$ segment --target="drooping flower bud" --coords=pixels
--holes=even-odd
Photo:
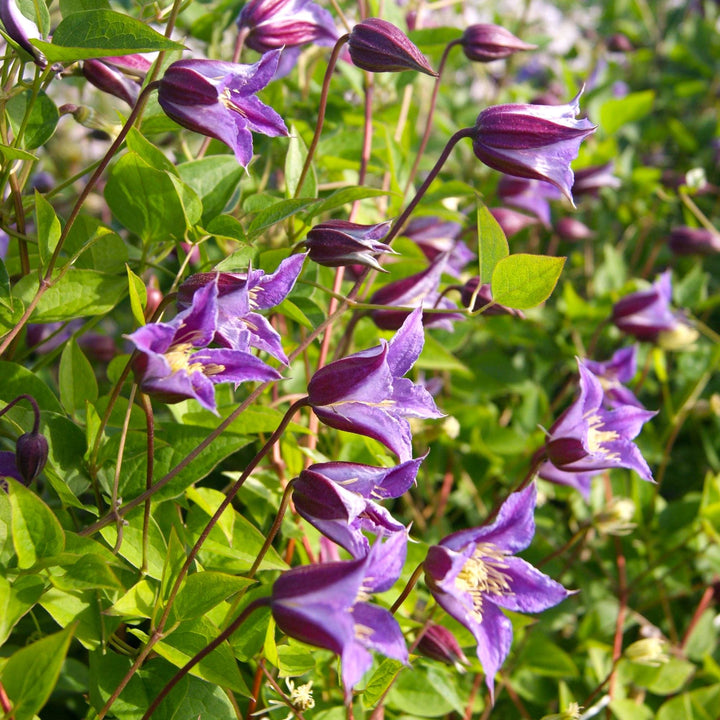
[[[513,176],[547,181],[555,186],[572,202],[573,173],[569,164],[577,155],[581,141],[596,130],[595,126],[586,118],[576,119],[579,109],[580,92],[569,104],[555,106],[545,106],[525,104],[511,104],[488,107],[479,114],[474,130],[473,147],[476,156],[489,167]]]
[[[17,468],[24,480],[28,485],[41,473],[47,461],[49,449],[47,439],[37,431],[23,434],[19,437],[16,443],[16,460]]]
[[[571,242],[575,242],[592,238],[595,234],[588,226],[575,218],[571,217],[564,217],[557,221],[554,226],[555,230],[562,239]]]
[[[37,65],[43,68],[48,64],[44,55],[30,43],[30,39],[38,39],[42,37],[35,22],[21,12],[16,0],[0,0],[0,18],[7,34],[14,42],[30,54]]]
[[[668,241],[669,248],[675,255],[708,255],[720,252],[720,233],[710,231],[704,228],[693,228],[685,226],[681,226],[673,229],[670,234]]]
[[[399,28],[384,20],[377,18],[369,18],[354,26],[350,34],[348,42],[349,53],[354,65],[369,72],[398,72],[413,70],[437,77],[437,73],[432,69],[427,60],[419,50]]]
[[[608,535],[619,536],[623,536],[632,532],[637,525],[633,520],[636,509],[635,505],[631,499],[620,497],[613,497],[600,512],[596,513],[593,518],[593,524],[600,533]]]
[[[489,208],[489,210],[502,229],[506,237],[511,237],[527,227],[538,223],[538,219],[519,212],[510,208],[498,207],[496,208]]]
[[[633,44],[627,36],[621,33],[616,33],[608,37],[606,42],[608,50],[615,52],[626,53],[631,52],[635,49]]]
[[[314,225],[304,241],[310,259],[321,265],[335,267],[359,264],[384,272],[376,258],[379,254],[390,253],[396,254],[389,246],[379,241],[387,234],[390,223],[386,222],[373,225],[366,225],[340,220],[330,220]]]
[[[508,57],[516,52],[520,51],[536,49],[536,45],[525,43],[503,27],[493,24],[475,24],[466,28],[460,41],[464,53],[469,60],[479,62],[489,62]]]
[[[635,642],[626,648],[624,654],[627,659],[634,663],[651,667],[658,667],[668,662],[670,658],[666,651],[667,644],[661,637],[648,637]]]
[[[99,89],[124,101],[130,106],[134,106],[140,91],[141,83],[152,63],[141,55],[136,54],[119,57],[108,57],[100,59],[88,59],[83,62],[83,74],[88,81]]]
[[[465,667],[469,662],[452,632],[443,626],[436,624],[429,624],[416,647],[418,652],[432,659],[454,666],[459,673],[465,673]]]

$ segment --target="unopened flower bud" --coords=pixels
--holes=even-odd
[[[30,43],[30,39],[38,39],[42,37],[35,22],[21,12],[16,0],[0,0],[0,18],[7,34],[13,41],[31,55],[35,63],[42,68],[46,67],[47,61],[44,55]]]
[[[376,257],[382,253],[395,253],[390,247],[379,241],[387,234],[390,223],[386,222],[373,225],[366,225],[340,220],[329,220],[316,225],[310,230],[304,243],[309,252],[310,259],[319,264],[330,267],[336,267],[359,264],[384,272]]]
[[[607,535],[622,536],[626,535],[632,532],[636,526],[636,523],[632,522],[635,512],[635,504],[628,498],[614,497],[601,511],[594,516],[593,523],[599,532]]]
[[[350,34],[348,42],[349,53],[354,65],[364,70],[372,72],[398,72],[413,70],[437,77],[437,73],[432,69],[427,60],[419,50],[399,28],[384,20],[377,18],[369,18],[354,26]]]
[[[624,654],[627,659],[634,663],[652,667],[658,667],[668,662],[670,658],[665,651],[666,647],[666,643],[662,638],[656,637],[650,637],[636,641],[626,648]]]
[[[18,471],[28,485],[38,476],[43,469],[46,463],[48,455],[48,441],[43,435],[37,432],[32,432],[21,435],[16,442],[16,462]]]
[[[524,314],[520,311],[493,302],[490,284],[480,284],[480,277],[474,276],[468,280],[462,288],[461,293],[461,300],[464,306],[470,308],[472,302],[471,311],[478,311],[482,309],[482,315],[512,315],[517,317],[524,318]]]
[[[531,225],[537,224],[539,222],[538,218],[530,216],[509,208],[499,207],[495,208],[489,208],[490,212],[501,227],[506,237],[511,237]]]
[[[130,106],[134,106],[139,94],[141,83],[152,63],[141,55],[136,54],[120,57],[110,57],[99,59],[91,59],[83,61],[83,73],[87,80],[99,89],[124,101]]]
[[[557,221],[554,227],[559,236],[564,240],[572,242],[584,240],[594,237],[595,233],[582,222],[572,217],[564,217]]]
[[[468,665],[468,659],[464,654],[452,632],[443,626],[436,624],[431,624],[426,629],[417,645],[417,651],[421,654],[432,659],[454,666],[459,673],[465,672],[464,665]]]
[[[479,62],[489,62],[508,57],[516,52],[520,51],[536,49],[536,45],[525,43],[503,27],[492,24],[476,24],[468,27],[464,32],[460,41],[464,53],[469,60]]]
[[[669,248],[675,255],[691,255],[695,254],[704,255],[714,254],[720,252],[720,233],[710,231],[704,228],[693,228],[685,226],[681,226],[673,229],[670,234],[668,241]]]
[[[616,33],[607,38],[607,47],[609,51],[625,53],[631,52],[635,49],[628,37],[620,33]]]

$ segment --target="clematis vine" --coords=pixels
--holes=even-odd
[[[415,483],[418,469],[425,457],[407,461],[391,469],[347,462],[332,462],[315,464],[302,471],[293,486],[293,499],[297,512],[327,537],[346,549],[354,558],[366,557],[370,547],[369,541],[362,531],[367,531],[380,536],[405,531],[404,525],[395,520],[377,501],[400,497]]]
[[[648,465],[637,447],[632,441],[639,433],[643,424],[657,413],[632,405],[616,405],[611,411],[604,408],[605,393],[600,381],[579,358],[578,365],[580,376],[578,396],[550,429],[545,447],[540,452],[541,457],[549,461],[557,468],[566,472],[584,472],[623,467],[634,470],[644,480],[652,482],[652,474]]]
[[[423,387],[402,376],[408,372],[419,356],[424,343],[421,308],[411,313],[390,342],[381,339],[381,345],[354,354],[331,363],[317,371],[308,384],[309,403],[317,416],[322,422],[334,428],[371,437],[382,443],[397,455],[402,463],[412,459],[412,439],[408,417],[425,418],[443,417],[429,392]]]
[[[577,156],[581,141],[596,130],[595,126],[586,118],[578,119],[580,92],[570,103],[557,106],[522,104],[511,104],[488,107],[480,113],[476,121],[473,148],[476,156],[489,167],[513,176],[546,181],[555,186],[572,202],[571,190],[574,177],[569,163]]]
[[[350,701],[352,690],[372,664],[371,649],[407,664],[408,654],[402,631],[393,616],[385,609],[367,602],[371,594],[389,590],[401,574],[406,555],[407,537],[405,532],[394,534],[383,542],[378,538],[364,559],[332,562],[294,568],[282,574],[274,583],[270,603],[273,616],[279,628],[288,635],[311,645],[331,650],[340,656],[342,663],[342,679],[345,689],[346,702]]]
[[[249,346],[263,350],[285,364],[287,360],[279,335],[266,318],[256,311],[269,309],[280,304],[291,291],[302,269],[305,254],[291,256],[282,261],[274,273],[268,275],[262,270],[249,268],[247,273],[199,273],[191,276],[178,288],[177,307],[183,310],[191,306],[194,296],[199,289],[213,283],[217,283],[218,292],[215,342],[227,348],[245,350]]]
[[[488,525],[453,533],[429,549],[424,565],[426,582],[437,602],[446,612],[470,630],[477,642],[477,654],[485,672],[485,681],[492,698],[494,694],[494,677],[509,653],[513,636],[512,624],[501,610],[506,609],[514,612],[537,613],[557,605],[571,593],[522,559],[512,556],[528,547],[535,533],[534,512],[536,501],[536,487],[532,484],[522,491],[511,494],[501,507],[494,522]]]
[[[149,323],[127,336],[138,352],[132,368],[142,391],[169,404],[192,398],[212,412],[216,412],[214,385],[226,382],[240,383],[248,381],[263,381],[280,379],[280,373],[246,350],[208,347],[217,333],[218,303],[218,284],[216,280],[207,284],[196,292],[189,307],[169,322]]]
[[[160,81],[158,92],[158,102],[166,114],[182,126],[199,133],[222,141],[232,149],[238,162],[245,168],[249,163],[253,153],[252,131],[272,137],[289,135],[284,120],[272,109],[254,96],[271,81],[277,69],[281,51],[274,50],[267,53],[255,64],[247,65],[203,59],[181,60],[171,64]]]

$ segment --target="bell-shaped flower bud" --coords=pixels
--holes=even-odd
[[[570,242],[574,242],[591,239],[595,234],[589,227],[580,221],[572,217],[564,217],[557,221],[554,226],[555,230],[562,239]]]
[[[670,234],[668,241],[669,248],[675,255],[710,255],[720,252],[720,233],[711,231],[704,228],[693,228],[685,226],[681,226],[673,229]]]
[[[28,485],[41,473],[47,461],[49,448],[47,439],[41,434],[37,432],[24,433],[19,437],[16,443],[16,463],[18,471]]]
[[[453,666],[460,673],[465,673],[465,667],[469,662],[452,632],[443,626],[436,624],[430,624],[426,629],[416,647],[417,651],[425,656]]]
[[[536,45],[525,43],[503,27],[493,24],[474,24],[465,29],[460,41],[464,53],[469,60],[479,62],[490,62],[508,57],[516,52],[537,49]]]
[[[385,253],[397,254],[387,245],[379,241],[387,234],[390,223],[386,222],[373,225],[366,225],[340,220],[329,220],[313,226],[304,242],[311,260],[321,265],[335,267],[357,264],[385,272],[376,259],[378,255]]]
[[[569,104],[555,106],[547,106],[524,104],[511,104],[488,107],[479,114],[474,130],[473,147],[476,156],[489,167],[513,176],[546,181],[555,186],[572,202],[571,190],[574,178],[570,163],[577,156],[582,140],[595,131],[596,127],[586,118],[576,119],[579,109],[580,92]]]
[[[90,59],[83,62],[83,74],[89,82],[101,90],[116,97],[133,107],[137,100],[142,82],[152,63],[141,55],[137,54],[119,57],[108,57],[100,59]]]
[[[16,0],[0,0],[0,18],[7,34],[13,41],[32,56],[34,63],[43,68],[48,64],[44,55],[30,43],[30,39],[38,39],[42,37],[35,22],[21,12]]]
[[[372,72],[397,72],[415,70],[437,78],[437,74],[432,68],[425,57],[401,30],[387,21],[377,18],[369,18],[354,26],[349,36],[348,45],[349,53],[354,65],[364,70]]]
[[[651,667],[658,667],[668,662],[670,658],[666,651],[667,647],[667,643],[660,637],[648,637],[635,642],[626,648],[624,655],[627,659],[634,663]]]

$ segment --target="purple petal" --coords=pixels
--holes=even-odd
[[[508,593],[488,595],[490,600],[501,607],[515,612],[530,613],[537,613],[556,605],[566,598],[570,593],[564,587],[547,576],[522,559],[514,557],[503,558],[503,573],[509,579],[510,589]]]
[[[203,371],[213,383],[232,382],[236,384],[249,381],[262,381],[277,380],[281,378],[280,373],[250,353],[227,349],[217,349],[211,348],[199,351],[191,356],[191,362],[200,362],[203,366]]]
[[[393,376],[400,377],[406,374],[412,367],[419,357],[424,345],[424,331],[422,323],[423,308],[418,308],[411,312],[389,343],[387,358],[388,365]]]
[[[399,578],[405,563],[407,551],[407,543],[408,539],[407,532],[399,532],[391,535],[386,539],[378,538],[371,548],[366,560],[365,577],[363,581],[363,588],[367,591],[374,593],[389,590]]]
[[[293,254],[282,261],[274,273],[265,276],[251,289],[259,291],[255,297],[255,308],[266,309],[280,304],[292,290],[302,269],[306,254]]]
[[[386,609],[366,603],[359,603],[352,609],[352,614],[355,625],[361,627],[360,640],[364,646],[404,663],[408,663],[408,653],[406,643],[403,634],[397,621]]]

